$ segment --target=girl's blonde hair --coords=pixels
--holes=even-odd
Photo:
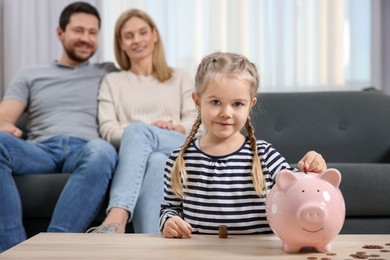
[[[114,45],[116,59],[121,69],[125,70],[129,70],[131,67],[131,60],[127,55],[122,49],[120,44],[121,36],[121,32],[124,25],[128,20],[134,17],[137,17],[145,21],[150,27],[153,32],[154,29],[157,34],[157,40],[154,47],[152,62],[153,62],[153,72],[155,77],[161,82],[163,82],[171,78],[172,74],[172,69],[168,65],[166,61],[164,50],[161,38],[158,30],[156,25],[150,16],[146,13],[138,9],[129,9],[121,14],[117,21],[115,26]]]
[[[232,78],[250,83],[250,92],[251,98],[255,98],[259,85],[260,79],[255,65],[242,55],[231,53],[216,52],[204,57],[199,66],[195,78],[195,91],[197,95],[201,95],[205,88],[210,85],[210,83],[223,77]],[[187,175],[184,158],[184,154],[186,150],[195,136],[201,124],[201,117],[199,113],[197,118],[181,149],[172,169],[172,189],[177,196],[184,197],[183,186],[185,186]],[[248,135],[251,148],[253,152],[252,174],[254,190],[261,196],[266,196],[267,189],[263,173],[260,159],[258,155],[256,140],[252,123],[248,116],[245,126]]]

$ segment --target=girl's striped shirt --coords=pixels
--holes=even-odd
[[[160,219],[160,229],[162,230],[165,222],[169,217],[179,216],[191,225],[193,233],[218,234],[218,226],[222,224],[227,225],[230,234],[272,233],[266,218],[265,207],[265,198],[258,195],[254,189],[251,175],[253,155],[248,138],[244,143],[241,148],[230,154],[223,156],[210,156],[199,149],[198,138],[190,144],[184,155],[187,173],[187,182],[183,189],[185,195],[183,199],[175,195],[171,188],[171,170],[180,150],[174,150],[166,163],[164,175],[164,200],[161,206]],[[274,185],[276,174],[283,169],[289,169],[295,171],[277,151],[267,142],[258,139],[257,144],[258,151],[268,191]]]

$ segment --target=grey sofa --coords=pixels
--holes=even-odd
[[[390,160],[390,96],[376,92],[366,92],[361,92],[265,93],[258,96],[258,103],[252,115],[255,127],[256,136],[269,142],[292,164],[296,164],[301,157],[309,150],[314,150],[322,154],[329,166],[339,169],[342,175],[341,189],[346,203],[346,220],[341,233],[385,233],[390,234]],[[24,211],[24,222],[29,236],[46,230],[56,201],[68,177],[68,174],[51,174],[49,175],[18,176],[14,178],[20,190]],[[104,205],[102,211],[92,225],[98,224],[104,217]],[[21,120],[20,127],[25,126],[25,120]],[[128,227],[128,232],[131,232],[131,223]]]

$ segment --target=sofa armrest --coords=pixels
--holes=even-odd
[[[345,200],[347,217],[361,217],[365,216],[386,217],[390,217],[390,205],[389,201],[390,195],[390,164],[381,164],[337,163],[329,163],[328,168],[335,168],[339,170],[342,176],[340,188]]]

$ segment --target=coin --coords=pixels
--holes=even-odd
[[[228,230],[227,225],[220,225],[218,226],[219,234],[219,238],[227,238],[228,236]]]

